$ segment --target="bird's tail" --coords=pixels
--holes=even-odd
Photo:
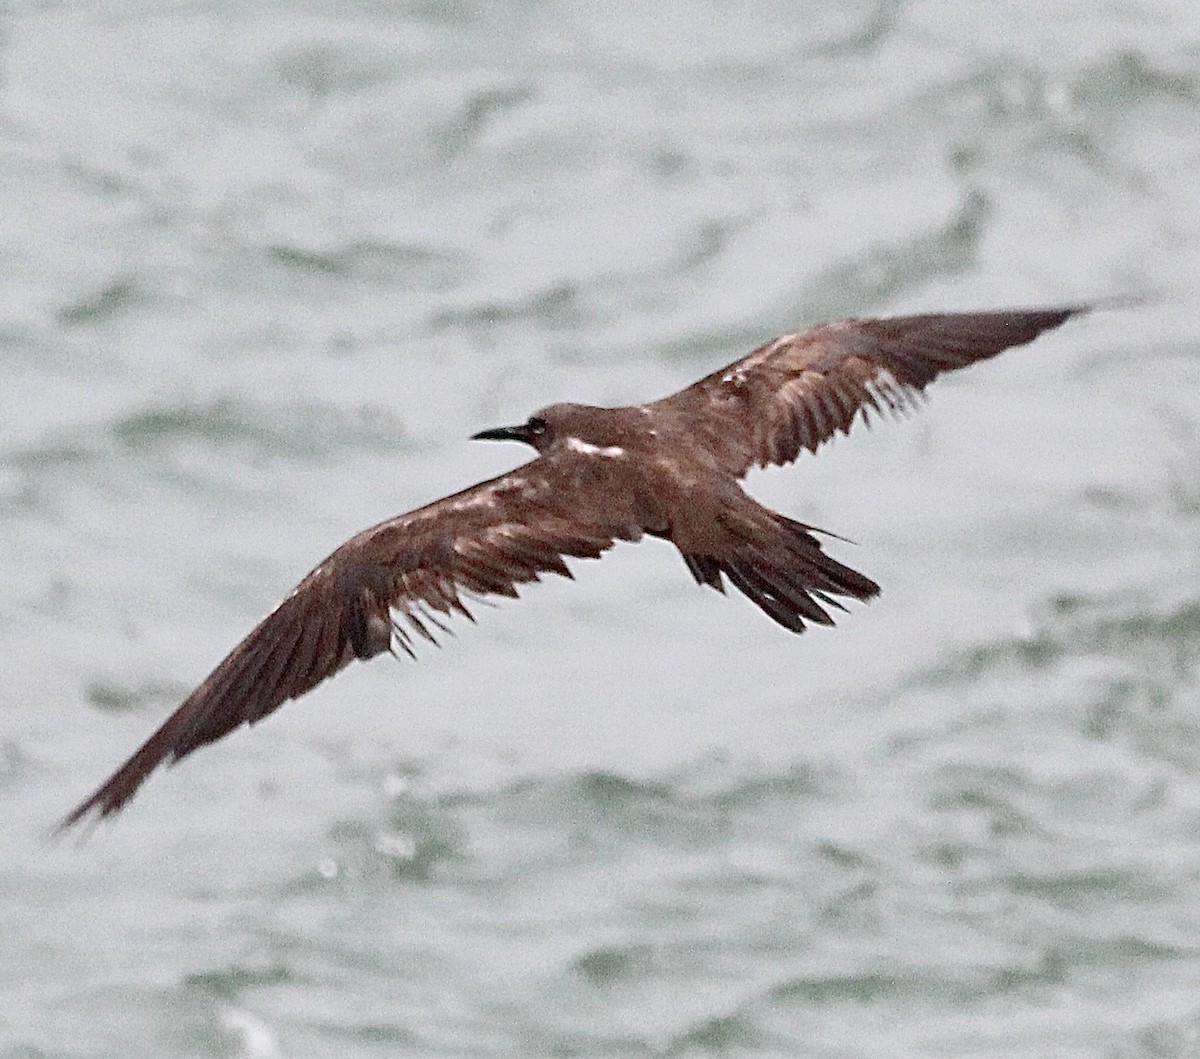
[[[761,507],[750,517],[742,511],[720,518],[727,535],[721,546],[706,549],[716,554],[681,549],[685,562],[697,582],[723,592],[725,578],[779,625],[799,634],[809,624],[834,625],[830,609],[846,610],[839,599],[869,600],[880,593],[877,583],[827,555],[813,533],[814,528]]]

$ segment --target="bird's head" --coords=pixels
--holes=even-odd
[[[488,429],[472,435],[472,440],[511,440],[526,443],[539,452],[545,452],[558,438],[574,433],[572,426],[582,406],[567,404],[556,404],[537,411],[522,424]]]

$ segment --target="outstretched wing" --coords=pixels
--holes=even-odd
[[[591,459],[568,451],[534,460],[506,474],[366,530],[343,544],[313,571],[209,675],[124,766],[62,821],[60,831],[93,813],[102,818],[118,811],[161,762],[172,763],[243,724],[254,724],[289,700],[300,696],[353,661],[398,648],[411,654],[414,636],[432,640],[454,612],[472,618],[463,596],[517,595],[517,586],[548,572],[570,577],[563,556],[597,558],[618,539],[636,540],[655,523],[654,500],[633,482],[612,482],[620,470],[619,461]]]
[[[994,356],[1004,350],[1028,342],[1088,308],[1080,306],[1063,308],[919,315],[886,319],[852,319],[777,338],[744,357],[651,406],[654,410],[676,418],[713,453],[724,470],[741,477],[754,465],[784,464],[795,460],[803,448],[813,451],[837,432],[847,433],[860,411],[865,419],[869,409],[903,412],[936,376]]]

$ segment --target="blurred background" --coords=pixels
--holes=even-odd
[[[3,1059],[459,1056],[1167,1057],[1200,1055],[1200,198],[1200,14],[1192,0],[975,5],[956,0],[642,4],[189,2],[17,3],[9,4],[0,49],[0,1049]],[[798,639],[741,600],[700,590],[661,541],[625,547],[490,610],[416,664],[378,659],[152,779],[123,815],[84,842],[47,842],[47,829],[112,771],[306,571],[352,532],[515,465],[526,450],[465,440],[558,398],[625,404],[664,395],[781,332],[845,315],[1050,304],[1133,294],[1144,305],[1099,313],[936,385],[918,417],[865,430],[749,483],[763,502],[855,540],[828,549],[883,584],[882,598]]]

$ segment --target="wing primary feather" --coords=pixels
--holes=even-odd
[[[312,687],[315,682],[313,676],[318,667],[319,657],[316,646],[320,639],[322,622],[318,620],[309,620],[301,623],[302,633],[294,652],[294,660],[304,667],[293,674],[292,693],[297,694]]]
[[[403,614],[404,619],[414,628],[419,635],[432,644],[436,646],[440,646],[437,639],[429,630],[415,610],[415,608],[406,608]]]
[[[301,615],[288,625],[290,635],[288,641],[278,641],[270,646],[256,680],[259,689],[260,703],[265,699],[268,703],[278,695],[280,702],[289,697],[286,677],[293,672],[293,666],[299,645],[303,639],[306,626],[305,616]],[[260,712],[258,716],[246,720],[251,724],[265,716],[265,712]]]
[[[408,630],[401,626],[398,618],[394,615],[391,622],[392,633],[391,644],[398,645],[413,662],[417,659]]]
[[[434,611],[430,604],[423,602],[420,607],[423,618],[442,632],[451,637],[457,636],[454,628],[442,620]]]

